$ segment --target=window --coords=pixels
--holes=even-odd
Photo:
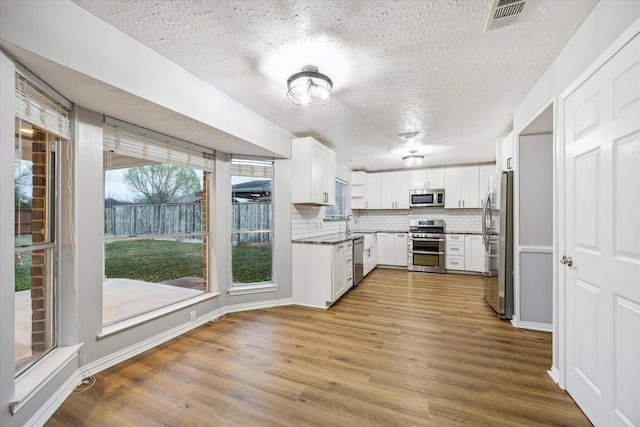
[[[272,201],[273,183],[273,161],[255,160],[233,158],[231,166],[232,229],[232,286],[269,282],[272,282],[273,248],[273,205]]]
[[[208,290],[207,188],[213,166],[212,153],[200,153],[189,149],[178,148],[177,144],[188,145],[184,140],[167,143],[147,135],[158,136],[149,131],[124,129],[114,119],[107,119],[104,129],[104,242],[103,324],[107,325],[199,295]],[[173,140],[165,136],[164,141]]]
[[[344,219],[348,216],[350,203],[349,196],[348,183],[338,179],[335,179],[335,205],[325,207],[325,220]]]
[[[15,261],[15,376],[24,372],[38,360],[56,346],[56,298],[55,285],[56,233],[55,214],[57,207],[56,191],[58,163],[55,149],[68,141],[70,129],[67,111],[31,85],[21,75],[16,76],[16,109],[14,155]]]

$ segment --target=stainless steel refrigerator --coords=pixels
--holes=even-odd
[[[485,299],[501,319],[511,319],[513,315],[513,222],[513,171],[507,171],[497,175],[490,180],[489,190],[484,202],[482,221],[483,240],[485,247],[485,261],[486,265],[485,272],[484,295]]]

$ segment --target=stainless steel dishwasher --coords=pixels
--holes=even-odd
[[[353,288],[359,285],[363,278],[363,255],[364,237],[357,237],[353,239]]]

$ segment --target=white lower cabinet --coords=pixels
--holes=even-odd
[[[325,244],[315,244],[293,243],[292,254],[292,298],[294,304],[326,309],[343,295],[353,285],[352,242],[349,241],[333,245]]]
[[[407,267],[407,233],[390,233],[380,232],[376,234],[378,240],[377,243],[377,262],[379,265],[402,266]]]
[[[456,270],[474,272],[485,272],[485,256],[484,245],[482,239],[482,235],[476,234],[470,235],[456,234],[454,235],[446,235],[445,240],[445,268],[448,270]]]
[[[365,276],[371,272],[375,268],[377,264],[377,234],[364,234],[363,251],[363,276]]]
[[[453,235],[447,234],[445,237],[445,269],[450,270],[465,270],[465,236],[461,234]]]
[[[465,235],[465,252],[464,263],[466,271],[479,272],[485,272],[485,250],[482,235]]]

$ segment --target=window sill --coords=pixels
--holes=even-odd
[[[102,333],[97,336],[97,339],[101,339],[121,332],[150,321],[156,319],[160,318],[174,312],[178,311],[196,304],[216,297],[220,295],[219,291],[218,293],[207,293],[184,300],[131,318],[103,327]]]
[[[232,296],[250,294],[261,293],[274,292],[278,290],[278,285],[273,283],[264,283],[260,284],[240,285],[232,287],[227,290],[228,294]]]
[[[10,402],[10,410],[11,414],[15,414],[34,396],[53,378],[67,366],[77,355],[82,344],[78,344],[73,346],[55,348],[27,371],[20,376],[15,382],[14,400]]]

